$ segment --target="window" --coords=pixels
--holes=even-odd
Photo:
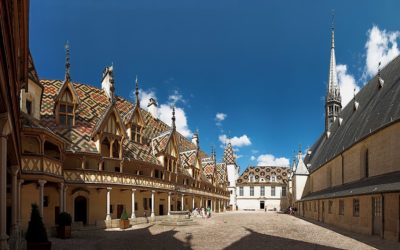
[[[381,217],[382,215],[381,202],[381,198],[379,197],[373,197],[372,203],[373,207],[373,213],[375,217]]]
[[[136,173],[138,175],[144,175],[144,172],[141,170],[137,170]]]
[[[32,111],[32,101],[28,100],[26,100],[26,106],[27,114],[31,115]]]
[[[131,131],[132,135],[131,133],[132,140],[136,142],[137,143],[142,143],[142,127],[136,124],[134,124],[131,129]]]
[[[249,179],[250,182],[254,182],[254,175],[252,174],[250,174]]]
[[[265,188],[266,187],[262,186],[260,188],[260,194],[261,196],[265,196]]]
[[[328,213],[331,214],[332,214],[333,201],[329,200],[328,205]]]
[[[353,216],[355,217],[359,217],[360,208],[359,199],[353,199]]]
[[[274,186],[272,186],[271,189],[271,196],[275,196],[276,194],[275,190],[276,191],[275,189],[277,188]]]
[[[286,188],[284,185],[282,188],[282,197],[286,197]]]
[[[254,188],[252,185],[250,188],[250,196],[254,196]]]
[[[339,200],[339,215],[344,215],[344,200]]]
[[[74,124],[74,107],[72,95],[69,89],[67,89],[62,96],[62,97],[58,105],[59,105],[58,113],[59,119],[59,124],[69,127],[73,126]]]
[[[234,191],[230,190],[230,194],[233,194],[233,192]]]
[[[243,187],[239,187],[239,196],[244,196],[244,188]]]
[[[271,176],[271,181],[274,182],[276,181],[276,176],[274,175]]]

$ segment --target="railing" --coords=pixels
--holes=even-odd
[[[21,159],[21,164],[22,172],[25,173],[39,173],[53,175],[58,177],[62,177],[63,173],[62,172],[62,165],[60,161],[46,157],[47,156],[22,156]]]
[[[155,189],[162,189],[168,191],[176,191],[198,195],[206,196],[210,196],[218,198],[226,199],[227,197],[220,194],[213,193],[202,190],[192,188],[188,188],[164,181],[160,179],[121,173],[114,172],[100,171],[94,170],[80,169],[78,170],[64,170],[64,177],[65,181],[69,183],[96,184],[102,184],[121,185],[135,187],[139,187]]]

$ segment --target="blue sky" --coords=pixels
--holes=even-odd
[[[324,129],[324,97],[328,78],[330,47],[331,10],[335,8],[335,40],[339,82],[342,89],[342,95],[351,96],[354,88],[358,89],[375,73],[379,60],[385,64],[398,54],[400,22],[398,16],[400,1],[172,1],[112,1],[106,0],[65,1],[42,0],[30,2],[30,46],[40,79],[64,79],[64,43],[69,40],[71,47],[71,76],[73,80],[100,87],[101,74],[104,67],[113,63],[117,94],[132,100],[135,75],[139,77],[142,99],[155,96],[160,106],[160,119],[169,119],[170,105],[174,103],[178,107],[177,117],[178,129],[187,136],[197,129],[200,133],[201,148],[209,153],[213,144],[217,149],[217,158],[223,156],[222,141],[226,138],[231,138],[242,170],[249,165],[266,164],[285,164],[299,145],[311,146]]]

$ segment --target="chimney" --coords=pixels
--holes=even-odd
[[[114,100],[114,90],[115,92],[113,73],[113,66],[109,66],[111,67],[105,67],[102,78],[102,88],[106,93],[110,100]]]
[[[157,103],[155,99],[154,98],[150,98],[149,103],[147,106],[148,108],[149,113],[154,117],[152,118],[158,119],[158,114]]]
[[[198,147],[199,147],[199,137],[197,131],[195,134],[194,132],[192,139],[192,143]]]

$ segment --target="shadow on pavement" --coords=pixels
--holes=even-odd
[[[306,242],[302,241],[296,240],[275,236],[259,233],[251,229],[244,227],[250,234],[233,243],[229,246],[225,248],[226,250],[241,249],[316,249],[321,250],[340,249]]]
[[[335,226],[331,225],[318,221],[309,219],[299,216],[294,216],[297,218],[319,226],[332,231],[339,234],[353,239],[363,243],[377,249],[386,249],[384,250],[396,249],[396,250],[400,249],[400,243],[394,241],[381,239],[379,236],[373,235],[366,235],[353,232],[343,229],[339,228]]]

